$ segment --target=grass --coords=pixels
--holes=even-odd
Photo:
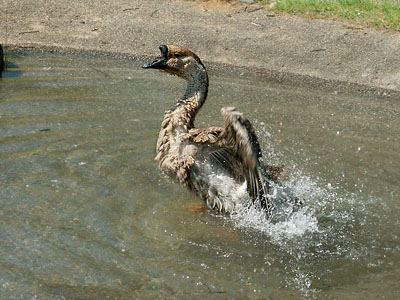
[[[307,16],[312,17],[345,20],[364,26],[391,30],[400,31],[400,0],[283,0],[271,1],[259,0],[260,3],[270,4],[275,1],[274,10],[280,12],[285,12],[291,14]]]
[[[263,4],[268,5],[272,11],[285,14],[296,15],[304,17],[338,20],[355,24],[360,27],[370,27],[392,31],[400,31],[400,0],[253,0]],[[188,1],[209,2],[217,2],[236,3],[240,0],[190,0]]]

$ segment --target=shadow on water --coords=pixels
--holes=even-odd
[[[1,44],[0,45],[0,79],[2,76],[2,72],[3,72],[5,68],[5,64],[4,57],[3,48]]]
[[[6,60],[6,56],[4,53],[2,46],[0,44],[0,78],[5,77],[14,77],[21,76],[22,74],[22,72],[18,70],[18,67],[14,62]],[[15,54],[14,57],[17,57]]]
[[[218,71],[211,71],[209,99],[197,119],[196,126],[222,125],[219,109],[223,106],[236,106],[253,121],[269,163],[286,165],[286,182],[305,202],[304,208],[283,223],[271,224],[256,210],[243,210],[231,217],[219,216],[207,210],[197,198],[160,174],[153,159],[155,141],[163,113],[181,93],[184,82],[161,74],[142,71],[140,64],[130,61],[41,54],[22,54],[9,57],[15,64],[0,81],[0,296],[7,299],[40,298],[104,299],[109,298],[172,299],[203,299],[207,297],[218,299],[374,299],[378,298],[395,299],[399,293],[400,269],[399,157],[400,103],[397,99],[355,95],[336,91],[328,92],[279,84],[262,77]]]
[[[22,72],[18,70],[18,66],[12,63],[8,62],[7,63],[7,68],[6,70],[2,72],[2,74],[0,78],[10,78],[22,76]]]

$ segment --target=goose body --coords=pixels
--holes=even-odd
[[[194,127],[195,117],[207,98],[208,86],[208,77],[205,67],[197,55],[185,48],[172,45],[160,45],[161,55],[142,67],[146,69],[154,69],[181,77],[187,81],[187,85],[184,95],[176,101],[175,106],[165,112],[158,138],[156,148],[156,159],[161,170],[170,176],[177,179],[182,185],[187,187],[204,200],[209,208],[228,213],[234,212],[237,206],[247,194],[253,204],[259,206],[266,211],[268,216],[278,213],[294,198],[289,190],[274,182],[274,169],[264,167],[261,149],[256,135],[250,122],[235,107],[225,107],[220,110],[224,121],[224,127],[212,127],[204,129]]]

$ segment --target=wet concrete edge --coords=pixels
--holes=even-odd
[[[384,99],[400,99],[400,91],[382,88],[344,81],[326,79],[305,75],[253,67],[237,66],[236,65],[205,61],[206,67],[211,71],[227,71],[250,76],[263,77],[275,82],[285,84],[289,84],[298,87],[303,87],[317,89],[325,92],[344,93],[348,93],[363,96],[372,96]],[[32,44],[28,46],[9,45],[3,47],[7,53],[33,53],[37,52],[64,55],[77,55],[94,58],[99,57],[117,59],[124,59],[132,61],[136,61],[141,63],[153,57],[148,55],[136,55],[128,53],[101,51],[103,50],[92,50],[53,46],[48,46]]]

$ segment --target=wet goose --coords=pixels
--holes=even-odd
[[[177,100],[174,107],[166,111],[160,130],[156,147],[156,159],[161,170],[172,177],[177,178],[182,185],[186,186],[204,200],[209,208],[216,209],[221,212],[232,213],[242,200],[238,195],[240,190],[245,191],[252,200],[253,204],[261,207],[269,216],[281,212],[283,204],[294,199],[289,190],[281,187],[273,182],[273,176],[264,165],[261,151],[256,134],[250,122],[235,107],[223,107],[221,111],[224,121],[224,128],[212,127],[205,129],[195,128],[194,123],[196,115],[206,100],[208,91],[208,76],[204,65],[196,54],[187,49],[172,45],[160,45],[161,55],[142,67],[146,69],[154,69],[183,78],[187,81],[186,90],[181,98]]]

